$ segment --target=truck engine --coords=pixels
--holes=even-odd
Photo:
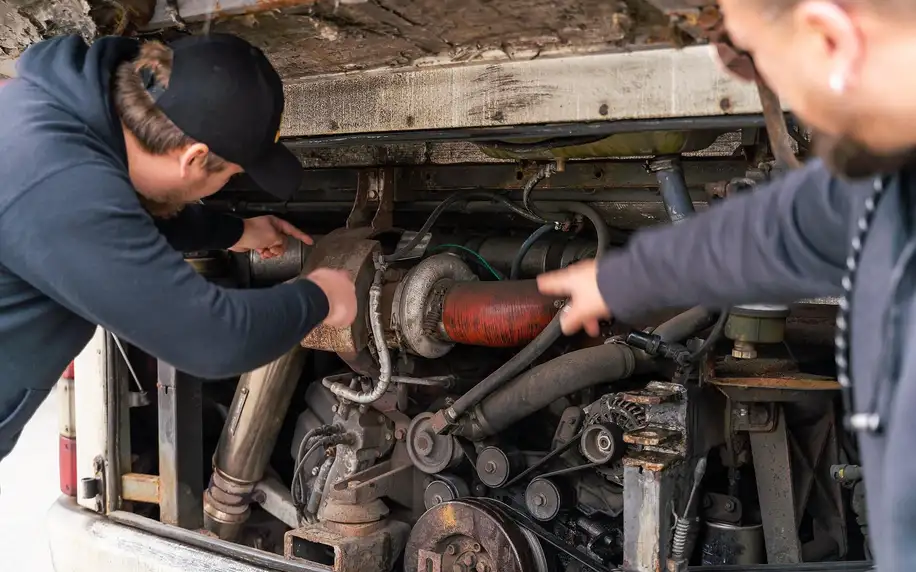
[[[100,352],[75,365],[97,365],[99,384],[75,383],[61,437],[72,460],[70,493],[82,507],[115,522],[266,570],[355,572],[864,571],[870,567],[868,524],[857,443],[843,427],[843,407],[834,359],[835,299],[799,300],[785,306],[754,299],[729,308],[669,308],[633,323],[603,322],[599,336],[562,336],[558,317],[567,301],[539,294],[534,277],[619,248],[643,227],[680,222],[780,175],[809,156],[810,138],[764,84],[742,84],[724,74],[707,47],[723,38],[721,16],[714,0],[365,0],[201,1],[0,0],[0,79],[14,75],[13,59],[35,41],[62,33],[131,35],[161,40],[213,31],[239,34],[263,50],[284,80],[286,106],[278,136],[300,158],[306,179],[294,197],[280,203],[241,176],[204,202],[208,208],[245,217],[274,213],[313,236],[314,247],[291,240],[282,256],[262,260],[256,253],[188,252],[185,260],[207,279],[230,288],[255,289],[300,279],[317,267],[345,270],[355,282],[360,311],[350,328],[319,327],[278,359],[238,378],[206,383],[103,331]],[[93,411],[74,429],[73,410]]]
[[[688,153],[619,159],[499,161],[475,165],[368,167],[347,170],[355,186],[352,206],[342,226],[331,222],[345,214],[311,199],[283,204],[263,202],[243,183],[213,199],[213,207],[246,212],[283,212],[307,228],[328,227],[311,248],[294,242],[281,258],[266,261],[253,254],[222,259],[208,252],[188,261],[251,288],[297,279],[317,267],[343,269],[354,278],[359,302],[358,320],[346,329],[320,326],[280,359],[241,377],[231,402],[222,404],[224,421],[203,500],[204,528],[223,541],[247,542],[267,512],[288,527],[273,548],[290,560],[320,564],[336,571],[541,572],[560,570],[690,570],[865,559],[868,535],[854,445],[842,429],[838,387],[833,375],[832,300],[806,300],[786,307],[754,303],[721,309],[671,309],[640,324],[605,323],[599,337],[561,335],[558,316],[565,302],[538,293],[535,275],[598,255],[624,243],[632,230],[601,193],[630,193],[650,201],[627,205],[642,217],[674,223],[735,193],[748,192],[779,170],[771,160],[754,165],[737,156],[750,152],[733,133],[724,133],[700,155]],[[637,178],[640,189],[607,191],[626,176]],[[411,184],[427,188],[424,200],[413,200]],[[500,153],[497,145],[464,153]],[[484,176],[499,177],[499,184],[478,184]],[[333,174],[317,168],[316,179]]]

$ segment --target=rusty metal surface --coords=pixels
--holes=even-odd
[[[217,23],[210,29],[242,34],[267,52],[283,76],[322,73],[335,73],[374,68],[403,66],[418,62],[456,63],[498,59],[522,59],[551,51],[584,52],[637,43],[654,43],[670,35],[667,24],[660,14],[647,10],[635,12],[622,3],[593,0],[507,0],[495,3],[484,0],[388,0],[353,1],[320,0],[303,2],[304,8],[288,8],[280,14],[259,12]],[[208,0],[184,0],[205,5]],[[359,97],[350,92],[347,97]]]
[[[155,475],[151,475],[135,473],[128,473],[121,476],[121,492],[123,501],[130,501],[154,504],[158,504],[160,500],[159,476]]]
[[[405,572],[427,572],[431,570],[470,572],[526,572],[537,570],[529,542],[516,524],[497,511],[481,504],[459,499],[434,506],[422,516],[411,532],[405,551]]]
[[[395,192],[395,180],[396,172],[391,168],[380,168],[378,169],[363,170],[359,172],[355,200],[346,225],[347,229],[369,226],[374,230],[386,230],[392,228],[393,200]]]
[[[320,524],[310,525],[289,531],[285,534],[284,553],[285,557],[293,562],[298,561],[314,562],[316,551],[323,547],[330,547],[333,551],[333,562],[327,564],[327,569],[333,572],[388,572],[392,569],[406,542],[410,529],[410,525],[396,520],[388,519],[379,524],[356,534],[353,528],[336,529]]]
[[[447,339],[457,343],[489,347],[520,347],[532,341],[547,325],[559,309],[561,303],[552,297],[541,295],[534,280],[504,282],[496,281],[461,283],[455,285],[448,290],[442,303],[441,315],[443,331]]]
[[[177,370],[165,362],[158,361],[158,424],[159,446],[160,519],[164,523],[195,530],[201,527],[203,518],[203,485],[202,481],[204,452],[203,447],[201,380]]]
[[[660,572],[669,553],[673,521],[673,510],[677,507],[676,500],[683,491],[683,463],[664,468],[648,466],[641,466],[625,463],[624,474],[624,495],[623,568],[629,572]]]
[[[767,554],[767,562],[771,564],[789,564],[802,562],[801,543],[798,534],[799,514],[795,506],[796,490],[793,478],[792,458],[790,453],[789,436],[784,411],[779,407],[776,429],[767,433],[755,432],[750,434],[751,445],[760,506],[767,509],[761,511]]]
[[[357,354],[367,347],[368,341],[367,307],[368,293],[375,272],[372,258],[375,253],[380,252],[379,242],[367,238],[371,233],[371,229],[359,228],[354,230],[340,229],[332,232],[316,243],[303,271],[303,275],[307,275],[311,270],[324,267],[346,271],[355,282],[358,305],[357,318],[350,327],[340,328],[320,324],[303,339],[301,346],[308,348],[345,354]]]

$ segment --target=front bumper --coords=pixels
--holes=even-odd
[[[327,572],[331,568],[317,565],[307,566],[288,561],[278,556],[208,538],[194,532],[178,529],[126,513],[116,513],[107,518],[79,507],[73,498],[61,497],[51,508],[47,517],[47,527],[53,565],[56,572],[185,572],[189,571],[216,572]]]

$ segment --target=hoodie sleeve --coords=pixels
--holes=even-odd
[[[193,204],[185,207],[176,216],[165,219],[156,219],[155,224],[164,235],[173,248],[181,252],[187,252],[207,250],[225,250],[236,244],[243,234],[244,226],[242,219],[232,215],[215,212],[200,204]]]
[[[221,378],[252,370],[280,356],[296,344],[328,314],[328,300],[317,285],[305,279],[255,291],[218,287],[197,274],[169,244],[141,205],[125,176],[107,165],[90,163],[71,167],[51,175],[25,192],[0,216],[0,263],[72,312],[123,337],[149,353],[189,373],[206,378]]]
[[[739,303],[787,303],[808,297],[839,294],[844,268],[854,207],[868,195],[871,181],[848,182],[832,177],[819,160],[742,196],[728,199],[683,223],[650,229],[637,233],[624,248],[610,253],[598,263],[599,288],[612,313],[625,321],[652,310],[698,305],[722,307]]]

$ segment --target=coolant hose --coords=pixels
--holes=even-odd
[[[572,213],[581,215],[589,220],[595,229],[597,240],[597,252],[596,257],[603,255],[609,248],[611,240],[611,233],[609,228],[605,221],[597,210],[585,203],[573,201],[551,201],[548,203],[539,203],[538,206],[545,210],[549,210],[553,212],[561,212]]]
[[[474,411],[474,415],[464,418],[454,433],[476,441],[497,434],[518,421],[546,407],[557,399],[592,386],[626,379],[635,373],[640,364],[633,349],[623,344],[608,343],[603,345],[570,352],[531,369],[484,399]]]
[[[518,280],[523,260],[525,256],[534,244],[541,238],[555,229],[555,224],[551,223],[546,223],[537,229],[524,241],[512,262],[509,279],[512,280]]]
[[[697,306],[673,317],[655,328],[652,333],[659,336],[665,343],[680,343],[713,325],[719,312],[710,310],[701,306]]]
[[[444,412],[445,420],[449,423],[454,423],[465,413],[522,371],[549,348],[561,335],[561,312],[557,313],[541,333],[528,345],[512,358],[460,397]],[[610,243],[610,232],[605,222],[597,211],[585,204],[571,201],[563,201],[551,203],[558,210],[581,214],[590,220],[595,228],[598,242],[597,253],[599,257],[606,251]],[[574,355],[579,352],[574,352],[566,355]]]
[[[559,312],[538,336],[518,353],[479,383],[473,387],[456,400],[445,412],[446,418],[449,422],[454,422],[488,395],[518,374],[535,360],[559,338],[561,334]]]

